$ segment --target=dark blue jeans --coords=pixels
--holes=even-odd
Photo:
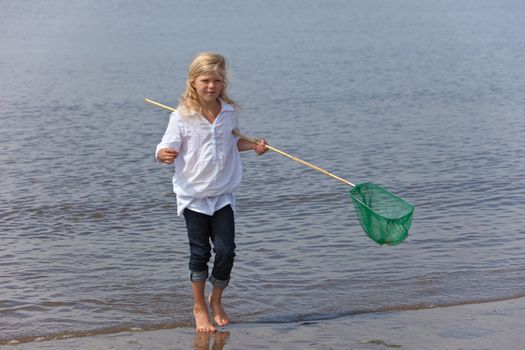
[[[215,286],[223,289],[228,285],[235,255],[235,250],[236,246],[234,241],[235,235],[234,214],[230,204],[217,211],[211,216],[193,211],[188,209],[183,210],[188,234],[190,249],[190,255],[189,268],[191,272],[190,279],[193,281],[201,281],[206,280],[208,273],[208,263],[211,257],[211,250],[210,239],[212,243],[215,256],[213,269],[209,280]]]

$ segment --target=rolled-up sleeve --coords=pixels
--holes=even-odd
[[[162,138],[160,143],[156,146],[155,156],[156,160],[160,149],[167,148],[174,149],[178,151],[180,147],[182,140],[182,136],[180,118],[180,114],[177,112],[173,112],[170,116],[169,122],[165,133]]]

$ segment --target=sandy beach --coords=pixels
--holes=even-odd
[[[234,324],[215,334],[197,334],[190,328],[150,331],[132,331],[115,334],[8,345],[0,347],[2,350],[71,349],[93,350],[98,349],[220,349],[417,349],[458,349],[465,350],[500,349],[513,350],[523,349],[525,322],[525,297],[500,301],[408,311],[375,313],[342,317],[334,319],[294,323],[270,324]]]

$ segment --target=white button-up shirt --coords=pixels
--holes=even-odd
[[[197,112],[187,115],[179,109],[172,113],[165,133],[156,149],[156,156],[161,148],[169,148],[177,150],[179,154],[175,161],[175,171],[172,179],[173,189],[177,198],[177,212],[180,217],[185,208],[209,215],[229,204],[235,209],[235,198],[233,192],[240,184],[242,173],[241,161],[237,145],[238,138],[232,134],[232,129],[238,129],[238,121],[236,113],[233,107],[221,100],[221,111],[212,124]]]

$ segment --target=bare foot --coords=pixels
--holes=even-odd
[[[216,332],[216,328],[212,325],[210,320],[209,318],[208,311],[206,305],[201,305],[195,304],[194,307],[194,314],[196,325],[196,332]]]
[[[229,317],[225,312],[221,302],[220,300],[215,300],[210,294],[209,299],[209,303],[212,310],[214,316],[214,320],[218,326],[223,327],[228,325],[231,321]]]

